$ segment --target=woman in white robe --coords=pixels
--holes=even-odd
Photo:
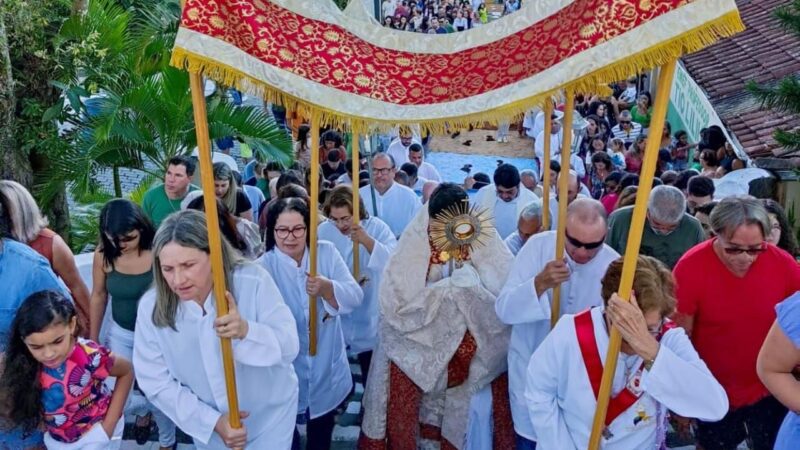
[[[330,447],[336,409],[348,396],[352,387],[352,380],[344,340],[340,316],[351,312],[362,303],[363,293],[333,244],[325,241],[318,242],[317,251],[318,276],[309,277],[308,229],[310,221],[309,207],[301,198],[286,198],[271,204],[268,214],[266,245],[267,252],[258,260],[272,275],[295,319],[300,343],[300,353],[294,361],[294,366],[300,382],[300,394],[296,412],[298,424],[307,423],[307,449],[325,450]],[[309,356],[309,297],[313,297],[317,303],[317,317],[313,318],[317,327],[317,355]],[[299,440],[299,432],[295,432],[295,439]]]
[[[527,386],[525,394],[538,446],[543,449],[588,449],[604,360],[609,344],[609,330],[612,325],[618,329],[623,340],[611,391],[611,401],[601,444],[604,450],[659,449],[664,445],[668,410],[681,416],[711,421],[721,420],[729,410],[726,393],[697,354],[683,329],[675,327],[667,318],[675,309],[673,276],[663,264],[651,257],[639,256],[633,287],[635,294],[629,304],[616,295],[622,272],[622,258],[611,264],[603,281],[602,294],[605,304],[575,315],[565,315],[535,352],[528,367]]]
[[[291,363],[298,353],[299,342],[293,318],[270,275],[256,264],[244,261],[223,238],[222,243],[223,263],[228,291],[229,314],[217,318],[217,300],[214,295],[205,216],[197,211],[180,211],[167,218],[157,232],[153,248],[155,288],[144,295],[139,305],[135,332],[133,360],[137,366],[136,375],[140,387],[149,400],[192,438],[199,449],[245,448],[250,449],[287,449],[291,446],[298,393],[298,382]],[[220,337],[231,337],[239,403],[243,427],[234,430],[228,423],[228,402],[220,348]]]
[[[320,225],[318,233],[319,239],[332,242],[353,273],[353,242],[359,242],[359,281],[365,297],[362,304],[350,313],[342,316],[342,325],[346,344],[351,352],[357,355],[361,369],[362,383],[366,384],[372,353],[377,341],[378,321],[378,290],[381,280],[381,275],[397,242],[390,228],[383,221],[376,217],[370,217],[360,199],[360,218],[358,226],[353,226],[353,212],[352,189],[348,186],[338,186],[330,192],[323,209],[324,215],[329,219]]]

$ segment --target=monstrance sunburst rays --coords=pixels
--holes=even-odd
[[[470,253],[472,248],[487,244],[490,233],[494,230],[490,214],[485,208],[480,208],[476,205],[470,207],[468,201],[463,201],[451,206],[431,219],[429,230],[431,241],[436,250],[447,253],[458,261],[466,259]]]

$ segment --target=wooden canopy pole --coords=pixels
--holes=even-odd
[[[563,139],[561,142],[561,167],[558,182],[558,223],[555,260],[560,261],[564,259],[567,208],[571,150],[572,148],[572,124],[574,108],[574,92],[568,91],[566,97],[562,127],[563,135]],[[551,329],[554,327],[560,316],[560,285],[553,288],[553,296],[551,304]]]
[[[667,108],[677,60],[673,59],[665,64],[660,71],[658,84],[650,127],[654,135],[647,140],[638,189],[629,232],[618,294],[624,301],[629,301],[645,222],[647,204],[651,190],[659,152],[661,131],[664,127]],[[605,427],[605,421],[613,379],[616,371],[617,359],[621,344],[621,336],[615,327],[611,327],[609,344],[604,366],[604,370],[597,402],[589,445],[589,450],[598,450],[602,433]]]
[[[309,272],[312,277],[317,276],[317,245],[318,213],[319,187],[320,153],[319,144],[319,134],[320,124],[319,113],[316,109],[312,109],[311,114],[310,132],[311,134],[310,194],[310,217],[309,242]],[[317,298],[309,295],[309,356],[315,356],[317,352]]]
[[[352,194],[353,210],[352,214],[353,226],[360,225],[359,175],[360,167],[359,155],[360,149],[360,131],[357,125],[352,126],[351,165],[352,163]],[[358,241],[353,241],[353,276],[356,281],[359,281],[360,275],[360,247]]]
[[[550,230],[550,203],[549,199],[551,184],[550,168],[551,158],[551,138],[553,105],[552,101],[549,97],[545,102],[544,109],[544,143],[543,141],[544,155],[540,170],[543,177],[543,193],[542,197],[543,201],[542,208],[542,230]]]
[[[211,147],[209,139],[206,106],[204,95],[204,86],[202,75],[198,73],[189,73],[198,149],[198,153],[206,219],[207,223],[213,281],[213,289],[218,318],[228,314],[228,306],[226,294],[225,274],[223,265],[220,232],[214,183]],[[229,423],[234,428],[241,428],[231,341],[227,337],[220,340],[228,403]]]

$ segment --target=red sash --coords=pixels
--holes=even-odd
[[[604,367],[598,349],[594,331],[593,321],[590,309],[577,314],[574,319],[577,339],[592,388],[596,399],[599,394]],[[620,415],[634,404],[641,395],[641,390],[637,393],[631,391],[629,384],[630,380],[626,380],[626,387],[610,399],[604,425],[609,425]],[[665,321],[657,340],[660,340],[664,333],[676,325],[670,321]],[[643,368],[644,362],[637,371],[638,374]]]

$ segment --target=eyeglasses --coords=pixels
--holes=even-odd
[[[306,232],[306,226],[298,226],[290,229],[288,228],[275,228],[274,232],[276,237],[280,239],[287,239],[290,234],[295,238],[300,238],[304,236]]]
[[[394,169],[392,168],[377,168],[373,167],[372,172],[377,175],[387,175]]]
[[[758,248],[748,248],[748,249],[737,247],[727,247],[723,246],[723,251],[727,254],[733,256],[742,255],[740,254],[746,253],[750,256],[757,256],[766,250],[766,243],[762,242]]]
[[[652,336],[657,337],[661,334],[662,329],[666,319],[662,318],[658,326],[654,328],[652,328],[648,327],[648,331]]]
[[[565,231],[565,235],[567,239],[570,244],[577,248],[584,248],[587,250],[592,250],[597,248],[604,244],[605,236],[600,240],[596,242],[585,243],[572,237]]]
[[[351,223],[353,220],[352,216],[346,216],[338,218],[329,217],[328,220],[336,224],[346,225],[347,224]]]

